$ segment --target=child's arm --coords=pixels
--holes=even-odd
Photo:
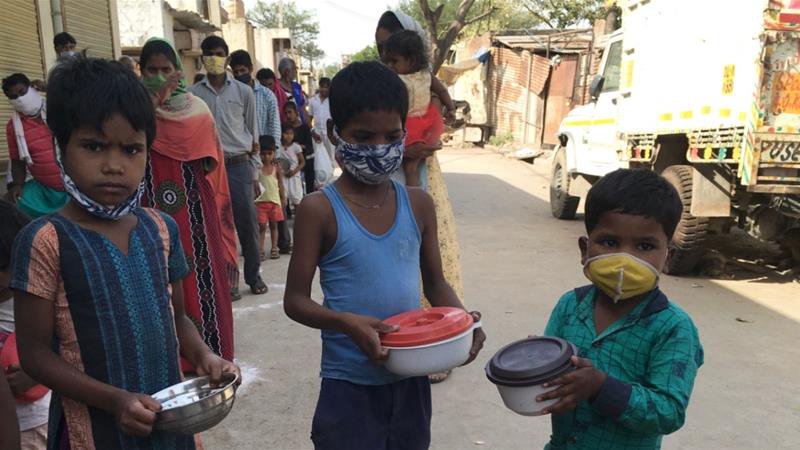
[[[702,362],[703,355],[696,330],[688,318],[685,323],[680,323],[670,329],[665,328],[663,332],[664,340],[651,349],[647,375],[641,383],[632,383],[620,380],[593,368],[590,360],[573,357],[578,369],[548,384],[554,386],[561,385],[558,389],[543,395],[542,399],[563,397],[548,412],[559,414],[572,410],[582,401],[588,400],[591,407],[600,414],[638,433],[651,434],[669,434],[679,429],[684,423],[686,411],[697,371]]]
[[[225,360],[214,353],[203,341],[194,325],[185,313],[183,290],[181,281],[172,282],[172,302],[175,326],[181,352],[196,368],[198,375],[206,375],[210,376],[212,384],[220,383],[222,373],[234,373],[240,375],[238,367],[231,362]]]
[[[297,210],[294,231],[294,247],[289,265],[284,302],[284,310],[288,317],[302,324],[313,328],[339,331],[349,336],[368,357],[376,363],[385,360],[388,356],[388,351],[381,346],[379,334],[395,331],[397,327],[388,325],[376,318],[348,313],[337,312],[323,306],[311,299],[311,287],[319,260],[323,252],[323,238],[325,234],[325,224],[333,219],[333,214],[322,193],[314,193],[304,198]]]
[[[438,238],[438,228],[434,203],[430,195],[419,189],[409,189],[408,191],[418,224],[422,224],[420,231],[422,239],[420,254],[420,260],[422,279],[424,292],[432,306],[449,306],[462,309],[466,309],[444,277]],[[477,355],[481,349],[486,338],[481,328],[476,328],[474,334],[469,360],[465,364],[471,362]],[[480,321],[481,316],[478,311],[469,312],[475,321]]]
[[[150,434],[155,418],[155,412],[161,410],[161,405],[148,395],[129,392],[101,382],[81,372],[54,353],[51,347],[54,327],[53,301],[22,291],[15,291],[15,318],[19,353],[23,370],[36,380],[63,396],[102,410],[112,413],[121,429],[125,433],[138,436],[146,436]]]
[[[283,174],[279,167],[275,165],[274,169],[278,182],[279,195],[281,200],[281,206],[285,208],[287,201],[283,180],[284,178]]]
[[[291,172],[291,176],[293,176],[297,174],[302,170],[304,169],[305,165],[305,157],[302,152],[302,151],[296,153],[298,160],[298,164],[296,168]]]
[[[440,99],[445,107],[446,111],[445,118],[452,121],[455,117],[455,106],[446,87],[444,85],[437,77],[431,75],[431,89]]]

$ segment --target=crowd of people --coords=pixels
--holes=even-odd
[[[287,57],[280,61],[277,75],[267,68],[255,72],[252,57],[242,49],[230,53],[224,38],[209,35],[201,44],[204,74],[188,86],[177,50],[165,39],[152,38],[142,47],[136,75],[132,60],[110,61],[77,55],[75,39],[64,33],[55,37],[59,60],[44,83],[16,73],[4,79],[1,87],[16,111],[7,128],[11,160],[8,201],[0,205],[0,338],[18,357],[0,379],[0,448],[188,449],[203,446],[199,439],[152,430],[161,405],[149,396],[191,375],[207,375],[217,383],[225,373],[236,373],[232,303],[240,298],[239,250],[243,260],[243,279],[254,296],[267,293],[261,263],[291,253],[284,302],[287,317],[322,332],[321,390],[310,433],[317,449],[422,449],[430,446],[431,383],[445,379],[448,373],[408,378],[393,374],[380,365],[388,356],[379,336],[397,330],[382,320],[427,305],[465,309],[453,215],[436,155],[446,123],[453,119],[454,101],[429,69],[430,46],[422,26],[403,13],[388,11],[379,20],[375,36],[382,62],[352,63],[330,79],[320,78],[318,93],[310,99],[297,81],[297,65]],[[682,208],[676,192],[661,178],[649,172],[618,171],[597,183],[587,199],[587,237],[579,242],[587,276],[595,286],[566,295],[555,308],[546,332],[573,342],[579,350],[574,371],[554,382],[556,389],[542,398],[563,398],[547,411],[554,415],[551,449],[569,448],[576,435],[598,448],[657,448],[662,435],[681,427],[702,351],[692,320],[656,288]],[[637,342],[636,359],[619,353],[627,347],[594,345],[610,335]],[[468,363],[477,357],[487,336],[476,327]],[[595,309],[591,330],[578,326],[577,321],[589,306]],[[310,297],[317,268],[324,297],[321,304]],[[481,321],[481,313],[470,311],[473,321]],[[343,170],[334,180],[334,164]]]

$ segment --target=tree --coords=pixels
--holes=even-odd
[[[562,29],[577,26],[585,23],[589,25],[596,19],[603,16],[605,13],[604,0],[522,0],[520,3],[528,12],[537,18],[545,25],[553,29]]]
[[[333,64],[328,64],[322,67],[318,73],[318,77],[322,77],[333,78],[337,72],[341,69],[341,65],[337,63],[331,63]]]
[[[351,56],[351,62],[362,61],[367,61],[378,60],[379,56],[376,45],[374,43],[365,47],[357,52]]]
[[[319,33],[319,24],[313,11],[299,9],[294,2],[281,2],[283,7],[279,7],[279,0],[268,1],[260,0],[247,14],[247,18],[259,26],[265,28],[278,28],[281,21],[279,16],[281,11],[283,15],[283,26],[291,30],[294,47],[300,57],[308,62],[310,66],[324,57],[324,53],[316,43]]]

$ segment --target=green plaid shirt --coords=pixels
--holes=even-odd
[[[595,331],[593,312],[596,287],[586,286],[567,293],[560,299],[550,318],[544,334],[564,338],[578,347],[580,357],[589,359],[595,367],[609,375],[594,399],[581,404],[572,412],[552,417],[553,434],[545,450],[582,449],[614,449],[639,450],[660,448],[662,435],[674,432],[682,426],[697,370],[702,365],[704,357],[697,330],[688,314],[671,302],[657,289],[631,312],[611,325],[598,336]]]

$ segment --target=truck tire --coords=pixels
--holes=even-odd
[[[693,168],[688,165],[674,165],[666,168],[661,174],[674,186],[678,193],[683,206],[683,210],[680,221],[676,229],[673,239],[673,245],[674,251],[665,268],[665,272],[672,275],[683,275],[691,273],[696,267],[702,258],[704,251],[702,245],[709,229],[709,220],[705,217],[696,217],[690,214],[693,183]]]
[[[565,150],[561,147],[558,147],[554,156],[551,169],[550,192],[550,204],[552,215],[556,218],[566,220],[574,219],[581,198],[569,195],[569,189],[571,181],[570,175],[567,171]]]

